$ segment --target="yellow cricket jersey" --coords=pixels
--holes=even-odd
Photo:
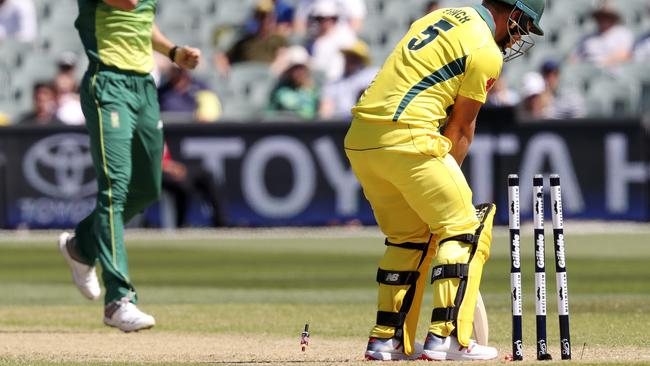
[[[495,26],[492,16],[485,7],[478,5],[473,7],[439,9],[414,22],[405,36],[396,46],[372,83],[352,110],[354,123],[371,125],[392,124],[397,128],[424,129],[437,132],[446,118],[448,109],[459,95],[484,103],[489,89],[500,74],[503,63],[503,56],[494,39]],[[345,144],[359,145],[352,140],[359,140],[349,136]]]

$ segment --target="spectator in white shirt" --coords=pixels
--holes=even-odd
[[[551,119],[567,119],[584,117],[586,113],[585,101],[581,94],[575,89],[570,86],[564,85],[560,85],[560,64],[552,60],[546,60],[541,67],[540,72],[546,84],[546,92],[548,95],[548,104],[545,111],[545,117]]]
[[[528,72],[522,77],[521,94],[522,98],[518,106],[518,119],[525,122],[542,120],[548,118],[548,108],[550,101],[550,97],[547,92],[547,88],[543,78],[538,72]]]
[[[584,117],[586,113],[584,98],[574,89],[570,86],[560,85],[560,65],[556,62],[552,60],[547,60],[542,65],[539,73],[535,72],[530,72],[525,74],[522,79],[522,100],[519,107],[519,116],[522,120],[567,119]]]
[[[573,61],[591,62],[603,67],[612,67],[627,61],[630,57],[634,41],[634,37],[631,31],[621,24],[621,15],[611,2],[605,2],[591,14],[597,25],[597,31],[593,34],[589,35],[581,40],[576,51],[572,56]]]
[[[345,58],[345,72],[341,79],[326,84],[322,93],[319,109],[319,116],[324,119],[347,119],[351,118],[351,109],[357,102],[360,96],[370,84],[378,72],[378,68],[372,66],[367,43],[358,40],[352,47],[341,50]]]
[[[333,81],[338,79],[343,75],[344,69],[344,57],[339,50],[350,47],[356,42],[357,38],[355,33],[346,25],[337,22],[339,17],[339,11],[336,3],[330,0],[318,0],[312,8],[309,19],[313,26],[310,26],[312,34],[307,42],[306,47],[311,56],[311,62],[312,70],[318,73],[322,73],[327,81]]]
[[[57,93],[58,105],[56,113],[57,118],[67,125],[81,125],[85,123],[85,118],[82,111],[79,93],[79,87],[76,76],[77,56],[74,52],[67,51],[60,54],[57,64],[58,72],[53,81],[53,85]]]
[[[23,42],[29,42],[34,41],[37,35],[37,21],[35,8],[32,0],[0,0],[0,40],[8,39],[12,39]]]
[[[354,32],[358,33],[362,29],[364,20],[367,14],[367,8],[364,0],[329,0],[337,6],[339,16],[338,21],[351,28]],[[315,4],[321,1],[319,0],[300,0],[296,7],[294,15],[294,30],[301,35],[305,34],[307,30],[309,17]]]

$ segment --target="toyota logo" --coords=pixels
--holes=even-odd
[[[95,193],[97,189],[94,174],[88,136],[81,134],[70,133],[68,134],[57,134],[43,139],[34,144],[27,153],[23,161],[23,171],[28,182],[40,192],[53,197],[70,199],[86,197]]]

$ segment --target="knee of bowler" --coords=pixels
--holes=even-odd
[[[161,187],[152,187],[151,189],[134,191],[130,192],[129,199],[130,203],[143,209],[159,199],[161,191]]]
[[[127,198],[126,192],[117,192],[114,190],[112,191],[102,191],[98,192],[97,197],[97,205],[101,207],[120,207],[124,205],[126,201],[126,196]]]

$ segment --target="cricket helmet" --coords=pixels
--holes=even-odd
[[[497,0],[497,1],[511,5],[520,10],[529,17],[532,23],[531,31],[536,34],[542,36],[544,35],[544,32],[539,24],[543,14],[545,7],[545,0]]]
[[[504,53],[504,61],[508,62],[523,55],[532,48],[536,44],[534,38],[530,36],[529,32],[539,35],[545,35],[539,23],[543,14],[545,6],[545,0],[496,0],[496,1],[513,6],[511,13],[508,20],[508,32],[511,41],[509,48],[502,50]]]

